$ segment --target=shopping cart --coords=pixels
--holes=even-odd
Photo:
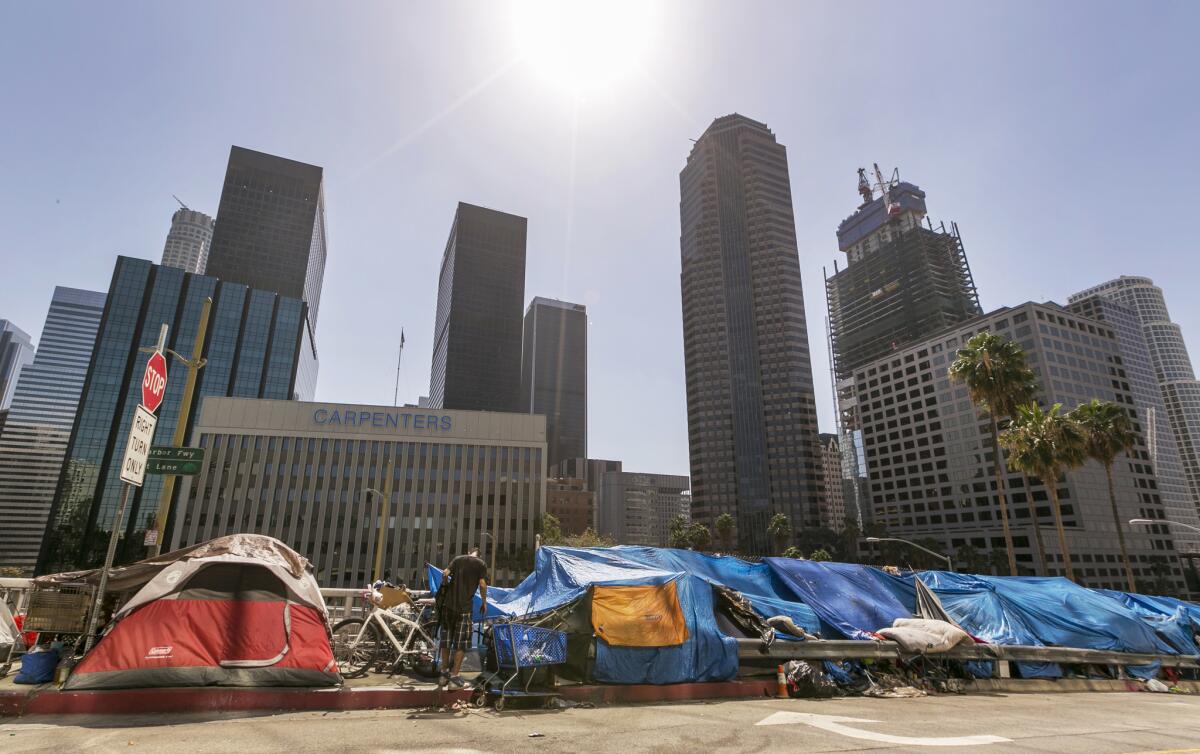
[[[492,636],[499,672],[487,679],[478,700],[491,699],[496,710],[503,710],[506,699],[519,698],[537,698],[544,702],[561,695],[551,690],[530,690],[533,675],[528,673],[525,681],[521,681],[522,670],[561,664],[566,662],[567,638],[566,633],[542,627],[513,623],[503,623],[492,626]]]

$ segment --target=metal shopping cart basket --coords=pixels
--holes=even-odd
[[[542,627],[513,623],[501,623],[492,626],[492,639],[500,672],[487,679],[479,700],[492,699],[496,710],[503,710],[506,699],[519,698],[536,698],[545,702],[560,695],[552,690],[530,690],[532,676],[521,682],[521,670],[562,664],[566,661],[567,637],[565,632]]]

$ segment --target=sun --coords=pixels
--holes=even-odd
[[[626,77],[639,65],[649,46],[653,22],[653,3],[648,0],[603,0],[596,2],[581,0],[517,0],[514,6],[513,22],[517,45],[522,58],[538,74],[553,84],[580,95],[606,88]]]

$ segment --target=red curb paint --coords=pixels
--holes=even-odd
[[[104,691],[61,691],[49,689],[26,693],[0,692],[0,716],[87,714],[134,714],[234,711],[331,711],[426,707],[470,700],[472,691],[468,690],[451,692],[373,687],[318,689],[201,687],[197,688],[110,690]],[[648,703],[726,698],[762,698],[773,694],[774,681],[732,681],[727,682],[662,685],[594,685],[561,687],[559,691],[563,697],[573,701],[600,704]]]

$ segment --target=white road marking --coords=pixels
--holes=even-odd
[[[805,724],[827,731],[854,738],[878,742],[914,746],[970,746],[1010,742],[1012,739],[989,735],[978,735],[955,737],[913,737],[892,735],[862,730],[844,725],[841,723],[877,723],[882,721],[850,717],[779,711],[756,723],[756,725],[774,725]]]

